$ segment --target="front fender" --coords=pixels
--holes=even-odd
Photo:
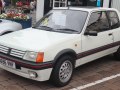
[[[55,56],[54,61],[57,62],[58,58],[62,56],[63,55],[71,53],[74,57],[75,56],[76,59],[77,57],[77,55],[75,51],[71,49],[65,49],[61,51]]]

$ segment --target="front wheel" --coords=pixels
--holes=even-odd
[[[67,55],[68,56],[65,56],[61,57],[57,63],[56,64],[53,70],[51,78],[53,82],[53,84],[60,87],[64,86],[68,84],[72,77],[74,67],[73,58]]]

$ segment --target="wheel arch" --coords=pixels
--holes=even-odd
[[[69,81],[72,79],[70,78],[70,80],[64,84],[60,84],[60,83],[58,84],[58,82],[57,83],[55,82],[56,79],[58,81],[57,79],[59,78],[57,78],[55,79],[56,73],[55,73],[56,68],[59,68],[55,66],[58,65],[59,63],[58,63],[61,59],[60,59],[63,56],[64,57],[64,55],[69,55],[72,56],[75,59],[71,60],[73,62],[73,69],[74,69],[75,61],[77,59],[77,55],[76,52],[73,50],[72,49],[65,49],[59,52],[55,57],[54,59],[55,62],[54,61],[53,69],[50,76],[50,81],[52,81],[55,85],[57,85],[57,86],[64,86],[64,85],[67,85],[67,83],[69,83]],[[71,76],[72,77],[72,76]],[[57,84],[58,84],[58,85]]]
[[[71,49],[65,49],[61,51],[55,56],[54,61],[54,67],[55,65],[59,60],[59,58],[65,55],[70,55],[73,59],[74,64],[76,59],[77,59],[77,55],[75,51]]]
[[[7,30],[2,33],[0,34],[2,35],[13,32],[12,30]]]

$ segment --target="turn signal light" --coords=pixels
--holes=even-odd
[[[40,63],[43,62],[44,57],[44,53],[40,52],[39,52],[36,59],[36,63]]]

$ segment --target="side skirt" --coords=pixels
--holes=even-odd
[[[117,46],[103,51],[101,51],[96,53],[83,57],[76,60],[76,64],[75,67],[77,67],[87,63],[95,60],[108,55],[115,53],[119,47],[120,46]]]

